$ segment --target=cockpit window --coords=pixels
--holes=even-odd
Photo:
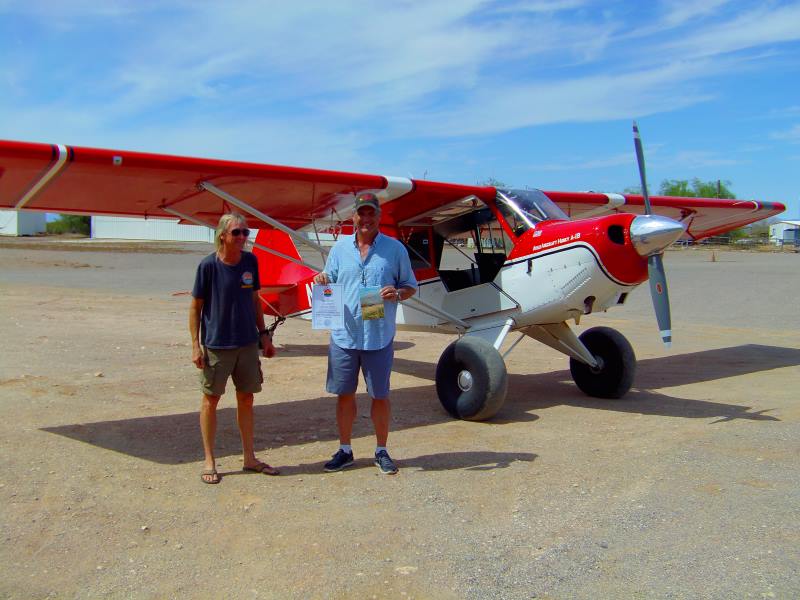
[[[536,223],[548,220],[569,220],[568,216],[540,190],[497,189],[497,205],[516,235],[519,236],[529,229],[535,228]]]

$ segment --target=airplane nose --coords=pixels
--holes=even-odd
[[[646,257],[658,254],[671,244],[678,240],[685,231],[684,225],[670,218],[653,214],[635,216],[630,226],[630,235],[633,246],[640,256]]]

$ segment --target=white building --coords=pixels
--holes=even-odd
[[[212,228],[196,225],[179,224],[177,220],[169,219],[146,219],[135,217],[122,217],[92,216],[91,221],[91,238],[141,240],[184,241],[199,241],[213,243],[214,237],[214,232]]]
[[[800,220],[784,220],[771,224],[769,230],[769,235],[770,243],[778,245],[800,243]]]
[[[202,226],[179,224],[177,220],[169,219],[146,219],[135,217],[124,217],[92,216],[91,221],[91,237],[101,239],[149,240],[158,241],[198,241],[214,243],[214,229]],[[335,242],[334,237],[327,233],[319,233],[320,243],[324,246],[330,246]],[[258,233],[259,229],[253,229],[249,240],[254,241]],[[306,234],[312,241],[316,241],[316,235],[312,234]]]
[[[4,210],[0,212],[0,235],[18,236],[35,235],[46,231],[46,213],[29,211],[12,211]]]

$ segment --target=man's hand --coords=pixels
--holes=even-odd
[[[261,335],[262,355],[267,358],[271,358],[275,356],[277,351],[273,344],[271,336],[267,334]]]
[[[198,369],[204,369],[204,357],[203,352],[199,345],[193,346],[192,353],[192,361]]]
[[[325,285],[329,283],[330,283],[327,273],[326,274],[324,271],[319,273],[315,276],[313,280],[315,284],[321,285]]]
[[[380,293],[381,298],[385,301],[394,301],[396,302],[400,300],[400,293],[398,289],[390,285],[388,285],[381,288]]]

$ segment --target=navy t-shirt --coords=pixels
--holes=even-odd
[[[218,259],[215,252],[202,260],[198,267],[192,293],[193,297],[204,301],[201,317],[201,339],[204,346],[214,349],[228,349],[242,347],[259,341],[253,297],[253,292],[260,289],[257,260],[252,253],[243,251],[239,263],[232,266],[224,263]]]

